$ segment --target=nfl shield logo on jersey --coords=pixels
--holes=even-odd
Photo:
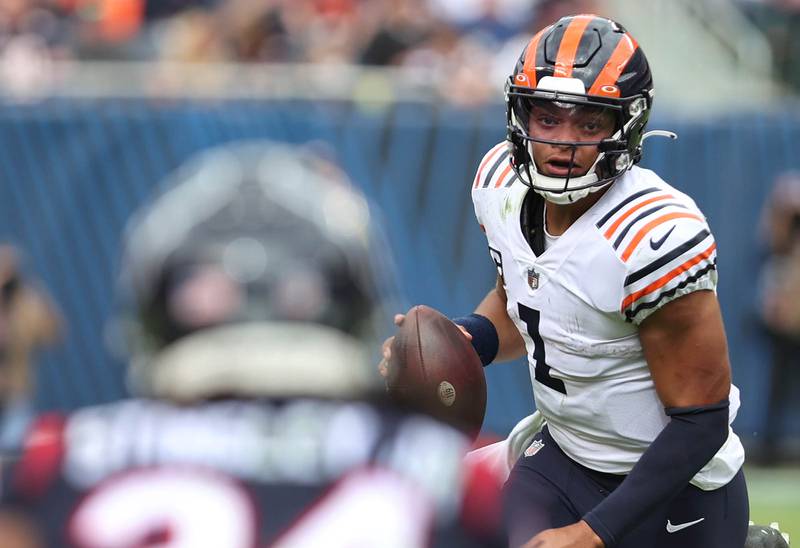
[[[525,457],[532,457],[541,450],[544,446],[544,442],[540,440],[534,440],[528,448],[524,452]]]
[[[533,290],[538,289],[539,283],[539,273],[535,271],[533,267],[527,269],[527,278],[529,287]]]

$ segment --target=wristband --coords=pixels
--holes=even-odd
[[[450,319],[455,323],[463,327],[472,337],[471,342],[479,357],[484,367],[490,364],[495,358],[498,352],[499,346],[499,339],[497,331],[492,322],[486,317],[476,313],[469,314],[471,315]]]

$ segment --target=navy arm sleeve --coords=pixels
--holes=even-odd
[[[607,548],[613,546],[618,542],[658,505],[675,497],[688,485],[693,476],[709,462],[726,441],[728,434],[728,399],[716,404],[705,406],[681,408],[666,408],[666,413],[670,418],[669,422],[644,453],[625,480],[602,502],[582,517],[602,540]]]

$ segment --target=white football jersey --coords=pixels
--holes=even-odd
[[[658,397],[638,336],[638,324],[668,301],[697,290],[716,290],[716,245],[705,218],[691,198],[668,185],[653,172],[635,167],[613,183],[606,193],[559,238],[550,238],[544,252],[536,257],[521,230],[521,206],[529,188],[520,182],[510,164],[505,142],[486,153],[473,183],[472,195],[477,219],[485,232],[491,256],[503,278],[508,299],[507,311],[525,339],[536,406],[546,419],[553,438],[570,458],[595,471],[626,475],[669,420]],[[730,429],[727,443],[691,482],[706,490],[725,485],[735,475],[745,458],[740,440]],[[732,423],[739,405],[738,389],[731,387],[729,416]]]

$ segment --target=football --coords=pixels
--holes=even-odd
[[[392,343],[388,370],[387,385],[390,395],[400,402],[423,410],[473,436],[477,436],[483,422],[486,407],[487,391],[483,367],[476,351],[457,325],[444,315],[430,307],[419,305],[409,310]]]

